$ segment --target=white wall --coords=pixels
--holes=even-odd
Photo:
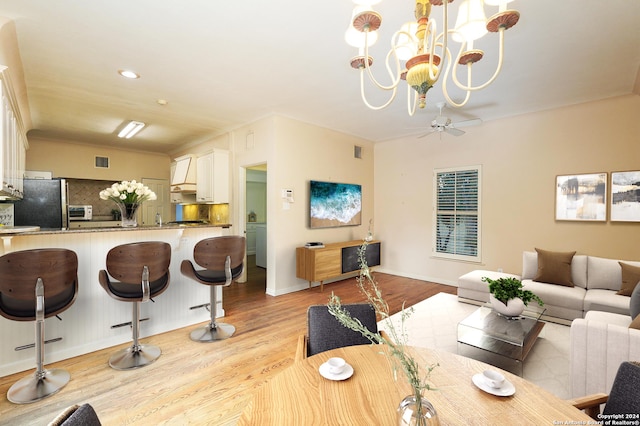
[[[473,269],[503,269],[507,272],[522,273],[522,251],[538,248],[572,251],[604,257],[634,260],[640,259],[640,223],[612,223],[556,222],[554,217],[555,181],[557,175],[634,170],[640,170],[640,96],[630,95],[489,122],[477,127],[464,128],[468,132],[461,137],[431,135],[423,139],[408,138],[375,144],[375,218],[376,238],[382,240],[382,271],[443,283],[455,284],[459,276]],[[479,264],[437,259],[431,256],[433,207],[432,174],[435,168],[477,165],[483,166],[482,205],[482,241],[483,261]]]

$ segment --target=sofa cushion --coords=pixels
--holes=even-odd
[[[629,328],[632,328],[640,330],[640,315],[638,315],[631,323],[629,326]]]
[[[623,327],[629,327],[631,320],[629,316],[625,315],[616,314],[611,312],[599,311],[590,311],[585,313],[585,319],[590,321],[594,321],[602,323],[611,325],[615,325]]]
[[[614,290],[595,289],[591,289],[586,292],[584,300],[584,312],[595,311],[604,311],[623,315],[631,318],[629,314],[630,310],[630,297],[618,295]]]
[[[640,267],[639,267],[622,262],[619,262],[621,269],[621,287],[617,294],[625,296],[630,296],[640,280]]]
[[[572,281],[575,286],[586,288],[587,286],[587,255],[574,255],[571,265],[572,275]],[[523,253],[523,263],[522,280],[526,279],[531,280],[536,276],[538,267],[537,252],[525,251]]]
[[[640,285],[637,285],[632,293],[632,294],[630,298],[630,314],[633,319],[636,319],[639,315],[640,317]]]
[[[535,248],[538,255],[538,266],[537,273],[533,280],[539,282],[573,287],[571,264],[574,256],[576,252],[556,252]]]
[[[550,305],[566,308],[575,311],[582,312],[586,290],[579,287],[570,287],[554,285],[550,285],[547,283],[543,283],[530,280],[522,280],[523,288],[531,291],[543,300],[548,311]],[[531,304],[535,304],[538,302],[532,301]]]
[[[622,283],[622,270],[618,260],[603,258],[592,256],[588,256],[587,263],[587,268],[588,272],[587,277],[587,288],[592,289],[596,288],[612,290],[616,291],[620,290]],[[640,267],[640,262],[634,261],[623,261],[627,264]]]

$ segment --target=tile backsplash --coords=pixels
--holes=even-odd
[[[100,200],[99,193],[103,190],[112,185],[114,181],[93,180],[83,179],[66,179],[68,186],[68,204],[77,205],[93,205],[93,216],[94,220],[112,220],[112,214],[110,210],[117,209],[116,205],[111,200]]]

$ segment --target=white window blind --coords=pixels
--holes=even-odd
[[[434,170],[434,203],[436,211],[434,218],[434,256],[471,261],[480,261],[480,200],[481,166],[459,168],[441,169]]]

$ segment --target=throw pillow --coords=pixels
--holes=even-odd
[[[636,318],[640,317],[640,285],[636,285],[636,286],[631,295],[630,300],[630,314],[632,319],[636,319]]]
[[[640,315],[638,315],[632,322],[629,327],[630,328],[632,328],[640,330]]]
[[[622,269],[622,284],[620,290],[616,294],[627,296],[631,296],[632,292],[640,280],[640,267],[634,266],[621,262],[619,263]]]
[[[572,281],[571,268],[571,262],[576,252],[556,252],[544,250],[536,248],[538,255],[538,269],[533,281],[561,285],[571,287],[575,287]]]

